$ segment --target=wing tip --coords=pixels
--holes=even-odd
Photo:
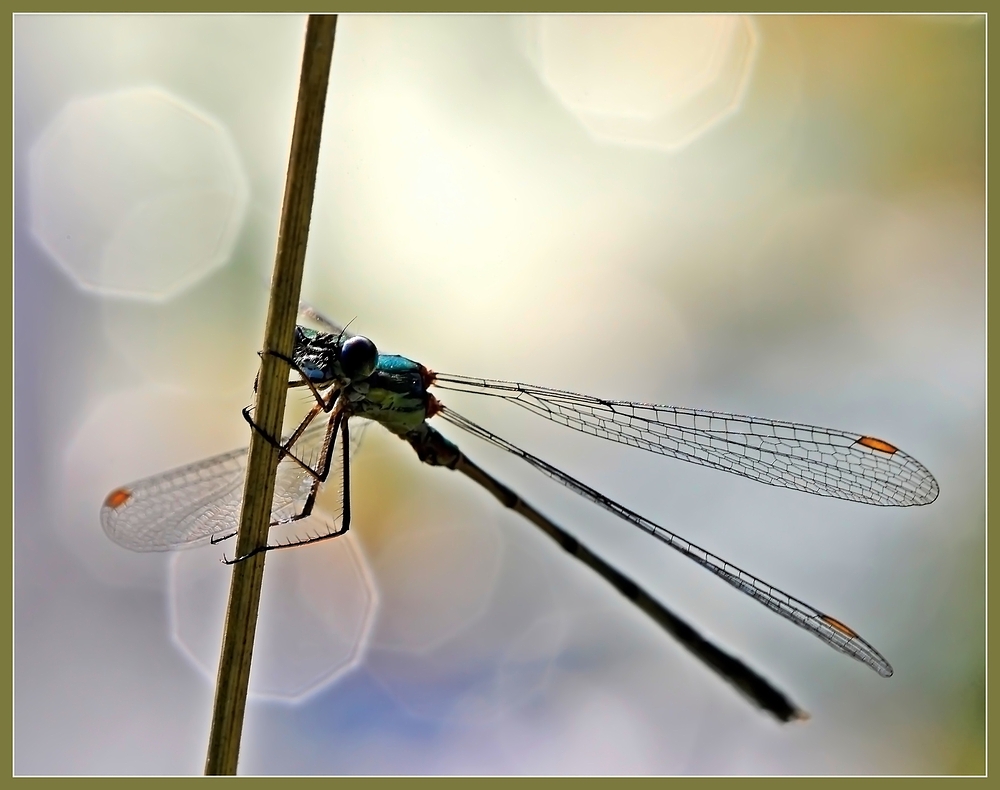
[[[858,638],[859,636],[855,631],[840,621],[826,614],[822,614],[820,619],[829,626],[841,634],[850,639]]]
[[[917,504],[924,505],[933,503],[938,497],[940,493],[940,487],[936,479],[928,472],[928,480],[929,484],[927,492],[925,495]]]
[[[883,440],[869,436],[860,436],[855,443],[870,449],[882,452],[888,455],[893,455],[900,451],[897,447]]]
[[[132,499],[133,493],[131,489],[124,487],[120,487],[111,491],[104,500],[102,509],[108,509],[114,511],[118,510]]]

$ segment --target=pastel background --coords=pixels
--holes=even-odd
[[[509,407],[448,397],[460,411],[677,532],[852,625],[888,657],[897,673],[888,681],[810,637],[660,544],[490,448],[445,428],[472,457],[715,640],[756,667],[811,713],[811,721],[783,726],[753,708],[604,583],[459,475],[422,466],[406,445],[372,427],[355,456],[352,533],[338,542],[270,556],[239,770],[251,774],[982,774],[985,756],[985,18],[972,16],[636,17],[348,16],[339,19],[303,297],[377,343],[442,371],[520,380],[612,397],[733,411],[843,428],[887,439],[919,458],[937,476],[942,494],[931,506],[897,510],[819,499],[576,435]],[[14,18],[15,198],[15,772],[19,774],[193,774],[203,769],[227,576],[219,546],[148,556],[123,550],[104,537],[97,512],[113,486],[246,443],[239,408],[250,401],[285,172],[304,27],[303,16],[47,16]]]

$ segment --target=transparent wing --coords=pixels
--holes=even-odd
[[[310,321],[322,328],[323,331],[333,334],[343,334],[344,338],[349,338],[355,336],[347,328],[334,321],[306,302],[300,300],[299,305],[298,314],[300,319]]]
[[[827,644],[865,664],[885,678],[894,674],[891,665],[876,649],[850,628],[838,620],[768,584],[717,556],[689,542],[672,532],[621,505],[544,461],[505,440],[446,407],[442,407],[440,414],[445,420],[482,439],[522,459],[543,473],[622,519],[642,529],[707,569],[778,614],[811,633]]]
[[[101,510],[102,528],[113,541],[126,548],[137,551],[162,551],[197,545],[215,537],[227,536],[236,530],[242,498],[248,448],[241,448],[146,478],[114,490],[107,497]],[[286,456],[278,464],[271,516],[272,522],[285,522],[299,514],[312,489],[315,480],[301,465]],[[318,465],[330,425],[326,415],[319,415],[294,444],[292,453],[314,468]],[[341,453],[335,451],[332,461],[335,465],[330,479],[340,480]],[[352,452],[359,446],[364,430],[355,430],[352,434]]]
[[[938,482],[919,461],[885,441],[860,434],[789,422],[718,412],[604,399],[520,383],[435,373],[434,384],[443,389],[478,393],[501,398],[557,423],[597,437],[728,472],[771,485],[875,505],[904,506],[928,504],[938,497]]]

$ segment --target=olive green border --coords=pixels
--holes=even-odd
[[[998,127],[993,121],[993,109],[996,105],[989,85],[1000,85],[1000,59],[995,46],[990,41],[987,23],[987,112],[986,116],[987,130],[987,164],[986,181],[987,229],[986,294],[987,368],[986,375],[987,389],[986,424],[987,428],[986,445],[986,495],[987,499],[986,512],[987,551],[984,560],[986,564],[987,619],[986,628],[986,687],[987,691],[986,706],[986,766],[988,771],[991,742],[995,739],[991,736],[988,722],[992,699],[996,696],[994,683],[992,688],[989,682],[990,670],[990,655],[996,655],[996,651],[990,649],[991,634],[988,613],[991,609],[998,611],[991,598],[989,569],[991,554],[997,553],[989,550],[989,528],[988,505],[994,482],[989,467],[989,450],[991,443],[990,438],[996,432],[990,430],[989,415],[990,392],[991,388],[988,349],[991,343],[990,328],[990,308],[992,292],[989,275],[991,267],[989,241],[990,233],[993,229],[989,214],[988,186],[996,169],[989,156],[993,135]]]
[[[5,226],[6,248],[11,251],[3,270],[2,287],[7,293],[10,319],[0,323],[2,335],[0,346],[8,349],[8,385],[3,388],[1,411],[5,416],[1,424],[9,451],[4,460],[5,474],[0,475],[5,489],[0,494],[0,501],[10,502],[9,521],[0,522],[0,529],[9,529],[7,560],[4,564],[6,583],[0,585],[0,615],[3,625],[3,639],[8,649],[0,652],[3,669],[10,680],[5,689],[6,708],[9,713],[2,728],[4,753],[13,774],[13,591],[14,524],[13,467],[14,448],[13,437],[13,234],[14,215],[13,204],[13,82],[12,53],[3,61],[8,95],[4,105],[7,118],[5,133],[7,150],[11,152],[4,164],[10,186],[3,199],[10,220]],[[6,41],[13,42],[13,19],[9,16],[5,22]]]
[[[705,6],[697,3],[641,0],[614,3],[594,0],[528,0],[496,2],[450,2],[439,0],[384,0],[380,3],[361,0],[336,4],[334,9],[320,9],[316,3],[294,4],[294,13],[316,10],[334,10],[346,12],[449,12],[460,11],[510,13],[536,11],[568,12],[573,11],[706,11]],[[11,252],[3,281],[11,311],[9,321],[2,322],[3,344],[8,349],[10,378],[3,399],[5,433],[10,451],[4,477],[6,495],[0,493],[0,500],[11,502],[9,529],[11,551],[7,552],[7,579],[12,581],[3,585],[1,610],[9,647],[4,653],[3,667],[10,679],[6,696],[10,713],[2,730],[5,736],[3,749],[13,776],[13,473],[13,189],[4,198],[10,219],[6,227],[7,247]],[[102,0],[94,2],[25,2],[21,1],[12,9],[12,13],[55,12],[123,12],[141,10],[197,13],[220,12],[275,11],[279,4],[249,1],[235,2],[176,0],[151,4]],[[983,3],[953,5],[937,2],[847,2],[811,6],[815,11],[836,13],[909,12],[985,13],[992,5]],[[763,4],[736,2],[714,3],[711,10],[716,12],[733,11],[764,13],[804,11],[808,6],[800,2],[775,2]],[[13,89],[12,54],[9,50],[3,66],[7,95],[5,105],[7,150],[13,152]],[[998,84],[996,48],[987,40],[988,84]],[[346,782],[354,786],[380,784],[398,780],[353,778],[337,780],[340,787]],[[524,781],[515,779],[452,779],[449,784],[473,782]],[[13,15],[8,15],[5,22],[6,39],[13,48]],[[9,184],[13,185],[13,157],[7,157],[5,164]],[[775,779],[752,779],[739,781],[763,786],[772,784]],[[571,781],[589,784],[619,780],[551,780],[546,783]],[[442,779],[415,779],[406,781],[428,786]],[[715,784],[724,781],[720,779],[690,779],[684,781]],[[992,478],[987,465],[987,498],[992,489]],[[988,683],[987,714],[994,694]],[[992,739],[987,728],[987,767]],[[987,158],[987,181],[995,169]],[[987,304],[992,291],[987,278]],[[845,782],[845,778],[831,778],[824,781]],[[987,453],[992,434],[987,428]],[[989,310],[987,305],[987,328],[989,342]],[[988,107],[987,124],[993,118]],[[272,783],[272,779],[250,780]],[[663,781],[649,778],[643,783]],[[21,782],[38,781],[22,777]],[[987,370],[987,386],[989,391],[990,376]],[[993,224],[987,219],[987,226],[990,231]]]
[[[161,12],[180,13],[258,12],[303,13],[313,12],[368,13],[403,13],[458,12],[472,13],[615,12],[756,13],[986,13],[986,4],[964,2],[946,3],[941,0],[884,0],[876,3],[859,0],[815,4],[796,0],[771,0],[767,4],[734,0],[707,4],[686,0],[560,0],[450,0],[362,0],[334,3],[303,2],[286,4],[256,0],[172,0],[153,2],[130,0],[63,0],[34,2],[22,0],[11,8],[13,13],[63,12],[84,13]]]

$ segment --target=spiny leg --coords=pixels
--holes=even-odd
[[[287,519],[271,523],[271,527],[286,524],[306,518],[312,514],[319,488],[326,480],[332,467],[332,456],[338,436],[342,446],[343,485],[342,490],[342,523],[340,529],[323,534],[317,534],[306,538],[260,547],[241,557],[230,560],[224,557],[223,562],[229,566],[262,552],[307,545],[343,535],[349,530],[351,517],[350,500],[350,439],[348,418],[342,411],[338,411],[334,419],[334,425],[326,444],[321,475],[315,479],[307,499],[300,513]]]
[[[317,402],[326,412],[331,411],[336,401],[335,395],[340,391],[336,388],[332,389],[329,399],[325,398],[314,383],[297,362],[281,353],[273,350],[264,350],[256,352],[261,358],[265,355],[272,356],[283,361],[300,376],[300,380],[288,383],[288,388],[308,386]],[[257,383],[255,379],[255,392]]]
[[[307,545],[343,535],[349,530],[351,518],[350,489],[350,441],[348,421],[345,417],[341,425],[340,439],[342,447],[342,524],[340,529],[324,534],[318,534],[310,537],[267,546],[263,550],[281,549]],[[312,512],[319,487],[326,477],[316,482],[304,507],[302,513],[288,521],[298,520],[304,518]],[[330,457],[328,457],[326,467],[328,475],[330,465]]]
[[[257,425],[250,416],[250,407],[244,407],[242,414],[247,423],[270,444],[279,450],[280,456],[279,460],[287,455],[304,468],[314,473],[308,465],[291,453],[290,449],[320,411],[329,412],[335,407],[341,390],[331,383],[329,390],[329,397],[325,397],[295,360],[277,351],[264,350],[256,352],[262,357],[267,354],[283,361],[300,376],[300,380],[288,383],[288,387],[308,386],[317,403],[300,423],[287,442],[283,445]],[[255,378],[254,389],[257,390],[257,382]]]
[[[279,451],[279,462],[286,457],[291,459],[308,473],[315,478],[322,477],[325,481],[325,473],[320,469],[314,469],[307,463],[290,451],[322,409],[320,404],[316,404],[299,424],[287,441],[283,444],[263,430],[254,421],[250,415],[250,407],[244,407],[241,414],[255,432],[261,435],[265,440]]]
[[[303,420],[285,445],[280,444],[260,428],[249,415],[249,407],[243,409],[242,414],[252,428],[278,449],[281,454],[279,461],[287,457],[295,462],[315,479],[302,511],[293,517],[270,522],[269,527],[283,525],[306,517],[311,514],[318,488],[328,477],[330,461],[337,431],[343,413],[338,411],[333,418],[332,430],[327,432],[324,448],[321,452],[323,461],[319,469],[314,469],[289,451],[320,410],[317,404]],[[213,546],[230,539],[238,533],[234,530],[222,536],[214,536],[209,540]],[[227,559],[227,564],[232,564]]]

